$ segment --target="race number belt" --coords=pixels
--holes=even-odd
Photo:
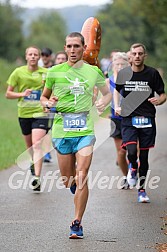
[[[29,96],[24,97],[24,100],[27,101],[39,101],[40,99],[41,94],[41,90],[33,90]]]
[[[134,116],[136,117],[132,117],[132,125],[137,128],[145,128],[152,127],[151,119],[150,117],[138,116]]]
[[[62,113],[63,119],[63,127],[64,131],[82,131],[87,129],[87,123],[86,125],[87,118],[87,114],[89,113],[85,112],[80,112],[82,113]]]

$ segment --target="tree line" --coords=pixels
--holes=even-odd
[[[0,4],[0,57],[9,61],[13,61],[17,59],[17,57],[24,57],[24,52],[26,47],[31,45],[35,45],[41,48],[45,47],[49,47],[56,51],[62,50],[64,45],[64,40],[67,33],[67,30],[65,21],[58,12],[54,11],[48,11],[44,12],[33,21],[31,23],[29,29],[28,35],[24,35],[27,33],[23,29],[23,21],[21,20],[21,16],[23,9],[16,6],[11,5],[10,0],[6,0],[6,1]]]
[[[167,57],[167,35],[166,31],[167,27],[167,17],[166,13],[167,5],[167,0],[111,0],[111,2],[100,9],[96,16],[100,22],[102,29],[102,40],[100,56],[101,58],[105,55],[109,56],[110,52],[114,49],[118,49],[122,51],[128,51],[131,44],[138,42],[145,44],[148,51],[148,63],[157,68],[163,68],[166,79],[167,65],[166,66]],[[66,22],[56,10],[46,11],[40,15],[37,19],[32,22],[29,28],[28,36],[25,36],[23,30],[23,23],[20,18],[20,14],[23,10],[15,6],[12,6],[10,0],[7,0],[0,4],[0,57],[13,62],[19,56],[24,56],[24,51],[27,46],[34,44],[41,48],[46,46],[46,45],[56,51],[63,49],[64,39],[67,34],[67,26]]]
[[[114,49],[119,49],[122,51],[128,51],[131,44],[138,42],[145,44],[148,54],[148,58],[147,60],[148,64],[157,68],[162,68],[164,71],[164,77],[167,78],[167,36],[167,17],[166,13],[167,5],[167,0],[126,0],[113,0],[111,4],[107,4],[98,14],[98,18],[102,27],[102,40],[101,55],[106,55]]]

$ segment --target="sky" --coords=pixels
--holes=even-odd
[[[11,0],[11,4],[16,4],[22,7],[31,8],[39,7],[44,8],[60,8],[69,7],[77,5],[91,5],[89,6],[101,5],[106,4],[111,2],[111,0],[81,0],[83,1],[75,0]]]

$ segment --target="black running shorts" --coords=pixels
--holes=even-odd
[[[124,149],[127,145],[137,143],[139,140],[139,147],[141,150],[148,149],[154,147],[155,144],[156,130],[155,118],[151,118],[151,121],[152,127],[142,128],[137,128],[132,125],[132,117],[127,117],[122,119],[122,125],[121,123],[122,129],[122,136],[123,142],[122,146]]]
[[[46,130],[46,134],[49,130],[48,125],[48,119],[42,118],[19,118],[19,122],[22,132],[23,135],[28,135],[32,133],[32,129],[42,129]]]

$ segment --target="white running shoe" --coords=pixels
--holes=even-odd
[[[146,190],[140,190],[138,193],[138,202],[141,203],[150,203],[150,200],[145,191]]]
[[[127,181],[129,185],[133,187],[136,186],[138,178],[137,175],[137,169],[135,169],[131,167],[131,162],[129,165],[129,168],[127,176]]]

